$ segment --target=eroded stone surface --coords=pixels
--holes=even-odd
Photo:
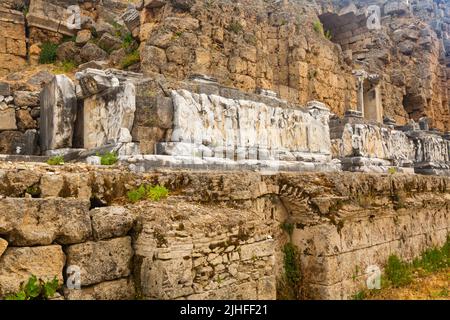
[[[120,237],[126,235],[133,225],[134,217],[128,209],[121,207],[105,207],[103,208],[97,208],[90,211],[90,215],[92,220],[93,235],[96,240],[109,239],[107,238]]]
[[[65,288],[64,293],[66,300],[134,300],[136,296],[135,292],[134,281],[130,278],[126,278],[128,279],[123,279],[108,281],[78,290],[74,289],[69,289]]]
[[[76,116],[77,103],[74,84],[69,78],[63,75],[56,75],[52,81],[44,89],[41,93],[40,124],[40,137],[41,147],[43,151],[68,147],[72,147],[72,140],[74,132],[74,124]]]
[[[9,247],[0,259],[0,296],[16,293],[20,288],[20,284],[27,281],[32,274],[45,281],[49,281],[56,277],[61,285],[63,282],[63,277],[62,273],[65,262],[65,256],[62,250],[61,246],[55,245],[49,246],[30,247],[18,248]]]
[[[81,270],[81,286],[87,286],[128,276],[131,272],[131,262],[133,254],[133,250],[131,246],[131,237],[123,237],[114,239],[95,242],[88,242],[70,246],[67,250],[67,264],[72,265],[79,266]]]
[[[89,213],[90,202],[81,200],[59,199],[48,200],[40,199],[15,199],[7,198],[5,199],[0,199],[0,210],[3,214],[0,218],[0,233],[6,237],[11,245],[18,246],[49,245],[56,241],[62,244],[67,244],[78,243],[86,241],[92,235]],[[35,187],[30,187],[28,192],[32,193],[40,191]]]

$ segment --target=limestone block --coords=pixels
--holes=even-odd
[[[131,82],[127,82],[121,85],[113,87],[98,94],[89,97],[84,100],[81,107],[78,111],[76,137],[76,146],[81,148],[90,149],[102,146],[108,143],[119,142],[121,129],[124,128],[131,132],[134,120],[134,116],[136,108],[135,99],[135,86]]]
[[[17,124],[18,129],[22,131],[26,131],[28,129],[37,129],[37,125],[35,120],[32,117],[29,111],[25,109],[21,109],[16,112]]]
[[[6,131],[0,132],[0,154],[12,154],[31,155],[35,155],[39,151],[37,146],[38,144],[38,137],[36,129],[28,130],[24,133],[17,131]]]
[[[0,96],[10,96],[11,94],[10,86],[9,83],[0,81]]]
[[[137,97],[138,102],[136,105],[136,112],[134,124],[135,126],[152,127],[156,127],[164,129],[168,129],[172,128],[173,122],[173,110],[172,99],[167,97],[157,96],[159,97]],[[151,138],[150,136],[147,138]]]
[[[15,91],[14,94],[14,103],[15,105],[20,107],[25,106],[31,107],[38,106],[39,104],[39,92],[21,91]]]
[[[65,262],[65,257],[61,246],[57,245],[50,246],[29,247],[19,248],[8,248],[0,260],[0,296],[15,293],[20,289],[20,284],[27,281],[32,274],[46,281],[50,281],[56,276],[60,284],[64,283],[62,273]]]
[[[80,243],[88,239],[91,235],[91,223],[89,215],[89,201],[82,201],[74,199],[38,199],[20,198],[18,199],[6,198],[0,200],[0,205],[2,216],[0,219],[0,233],[6,236],[11,244],[17,246],[48,245],[56,241],[62,244]]]
[[[39,0],[34,0],[30,2],[29,11],[27,15],[27,22],[29,26],[71,36],[76,34],[77,30],[81,27],[81,20],[79,25],[77,25],[74,20],[69,18],[72,13],[67,10],[67,3],[58,3]]]
[[[329,110],[322,104],[315,102],[309,104],[307,113],[297,109],[285,109],[270,106],[260,102],[245,100],[234,100],[215,95],[194,94],[185,90],[172,91],[174,112],[171,142],[193,143],[197,149],[201,146],[212,149],[225,147],[229,150],[242,150],[240,158],[245,159],[250,158],[250,149],[253,148],[258,151],[262,159],[268,159],[282,155],[286,158],[293,158],[292,154],[302,152],[320,155],[329,155],[331,151],[331,142],[329,138]]]
[[[82,30],[78,32],[77,35],[75,42],[78,45],[83,45],[87,43],[92,37],[91,31],[89,30]]]
[[[240,257],[242,261],[269,256],[270,256],[274,254],[274,241],[272,240],[268,240],[261,242],[257,242],[250,244],[246,244],[241,246],[241,250]]]
[[[59,45],[56,52],[58,60],[61,61],[71,60],[72,59],[78,62],[82,62],[79,53],[80,53],[80,49],[76,44],[74,41],[66,41]]]
[[[404,14],[408,12],[409,12],[410,8],[408,1],[409,0],[394,0],[396,1],[391,1],[387,2],[384,6],[384,14],[388,15],[399,14]]]
[[[80,51],[80,57],[83,62],[88,62],[94,60],[104,60],[108,57],[108,53],[104,50],[99,47],[95,44],[91,42],[89,42],[83,46]]]
[[[87,286],[105,281],[113,280],[128,276],[131,272],[131,264],[133,253],[130,236],[108,240],[104,240],[96,242],[88,242],[70,246],[67,250],[67,266],[71,265],[78,266],[81,271],[81,286]]]
[[[99,41],[98,40],[98,45],[102,48],[106,50],[111,50],[108,52],[119,49],[122,47],[122,42],[119,38],[115,37],[108,33],[104,33],[101,37]]]
[[[129,31],[133,33],[135,29],[139,27],[140,23],[140,16],[139,11],[134,8],[129,8],[121,17],[127,27]]]
[[[129,210],[123,207],[104,207],[102,208],[96,208],[90,211],[92,222],[93,234],[95,239],[98,240],[106,239],[116,237],[125,236],[133,225],[134,220],[133,216]]]
[[[132,278],[127,278],[116,280],[103,282],[92,286],[83,288],[79,290],[75,289],[64,288],[64,295],[67,300],[134,300],[136,296],[134,282]]]
[[[77,102],[74,84],[69,78],[64,75],[56,75],[52,81],[47,85],[41,93],[40,99],[41,103],[40,108],[40,135],[41,147],[43,151],[47,150],[64,148],[72,146],[72,140],[74,132],[74,124],[76,116]]]
[[[103,70],[93,69],[87,68],[81,72],[77,72],[76,77],[79,82],[81,89],[81,93],[79,94],[79,98],[85,98],[102,92],[108,89],[115,88],[119,86],[119,81],[114,75],[108,74]]]
[[[4,110],[0,110],[0,130],[17,130],[16,120],[15,113],[15,109],[13,108],[8,108]]]
[[[8,242],[5,240],[1,238],[0,239],[0,258],[6,250],[8,246]]]

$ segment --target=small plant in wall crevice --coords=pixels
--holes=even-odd
[[[56,276],[50,281],[45,281],[39,278],[39,279],[33,274],[26,283],[22,282],[20,289],[17,293],[6,296],[5,300],[48,300],[52,298],[56,293],[59,286],[59,282]]]

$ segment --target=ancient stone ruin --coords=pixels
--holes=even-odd
[[[299,250],[298,267],[302,280],[293,287],[296,299],[348,299],[365,285],[367,267],[378,264],[382,269],[391,253],[411,261],[426,249],[446,243],[450,226],[450,90],[450,4],[438,0],[310,1],[140,0],[133,4],[123,1],[4,0],[0,6],[0,298],[17,291],[31,274],[49,279],[58,277],[60,299],[283,299],[283,246],[290,242]],[[147,184],[167,187],[170,196],[163,201],[126,202],[129,192]],[[103,155],[112,152],[119,160],[112,168],[101,164]],[[64,158],[64,167],[46,164],[57,156]],[[79,288],[68,284],[78,275]],[[279,225],[291,225],[289,233]]]

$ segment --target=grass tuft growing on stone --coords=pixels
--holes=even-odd
[[[63,165],[64,163],[64,158],[61,156],[54,156],[47,160],[47,164],[52,165]]]
[[[113,152],[109,152],[107,153],[102,155],[98,155],[100,158],[101,165],[113,165],[117,163],[118,161],[118,157],[117,153]]]
[[[228,25],[227,30],[236,34],[241,33],[239,32],[243,31],[243,27],[239,22],[235,21]]]
[[[170,191],[166,187],[159,185],[154,186],[150,185],[142,185],[137,188],[132,190],[127,193],[127,197],[130,202],[135,203],[142,200],[150,200],[156,202],[168,197]]]
[[[130,66],[140,62],[140,55],[138,50],[131,51],[133,52],[127,54],[124,58],[121,63],[122,68],[124,69],[129,67]]]

